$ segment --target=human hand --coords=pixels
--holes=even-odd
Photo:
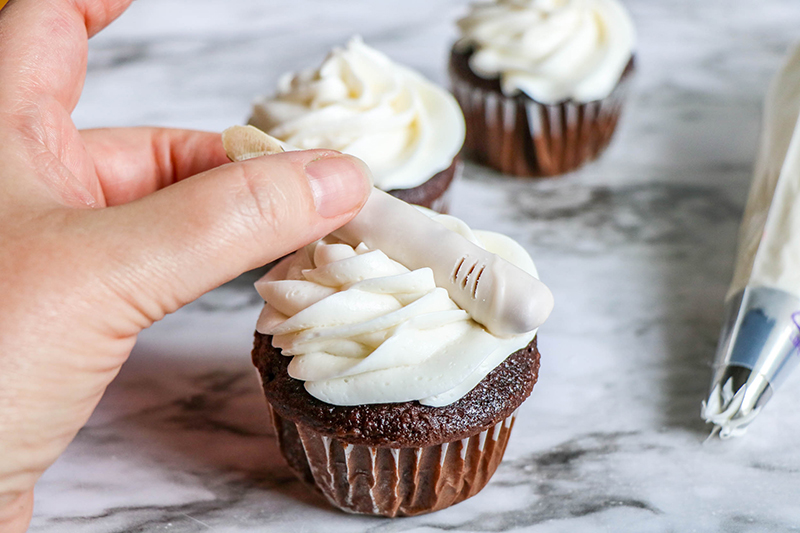
[[[362,206],[370,190],[369,170],[357,159],[327,150],[287,153],[227,164],[219,134],[148,128],[78,131],[69,117],[81,93],[87,58],[87,39],[115,19],[132,0],[12,0],[0,13],[0,322],[0,532],[25,531],[31,517],[34,484],[79,431],[133,347],[138,332],[216,286],[317,239],[350,220]]]

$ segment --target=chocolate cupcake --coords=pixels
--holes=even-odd
[[[301,381],[291,378],[287,371],[289,359],[272,346],[272,337],[257,333],[252,358],[261,375],[282,454],[295,474],[306,483],[317,487],[333,505],[350,512],[388,516],[410,516],[440,510],[477,494],[487,483],[501,461],[520,405],[530,394],[538,376],[539,356],[535,339],[525,348],[514,353],[493,370],[464,397],[445,407],[432,407],[413,402],[351,406],[332,406],[316,399],[306,392]]]
[[[609,143],[616,128],[634,66],[635,29],[628,13],[617,0],[498,0],[473,5],[470,13],[458,22],[462,37],[452,48],[449,70],[454,93],[465,115],[467,126],[465,152],[477,161],[507,174],[523,176],[553,176],[568,172],[599,156]]]
[[[432,214],[432,242],[425,253],[397,253],[398,248],[416,245],[413,238],[398,246],[393,235],[382,238],[393,258],[373,244],[382,239],[359,238],[359,231],[374,226],[360,217],[372,209],[374,214],[390,211],[370,199],[361,214],[350,225],[286,258],[255,285],[266,303],[257,325],[253,361],[260,373],[282,452],[295,474],[321,491],[330,503],[348,512],[388,516],[416,515],[438,510],[473,496],[488,482],[501,460],[520,404],[528,397],[537,379],[539,364],[535,330],[553,306],[549,291],[535,279],[536,270],[525,249],[507,237],[491,232],[473,231],[457,218]],[[442,258],[430,258],[430,267],[419,267],[431,249],[458,248],[469,249],[440,280]],[[522,295],[497,278],[507,272],[542,287],[538,294]],[[530,309],[533,322],[507,324],[501,317],[525,313],[522,307]],[[486,291],[495,289],[501,300],[493,300]]]
[[[334,49],[319,68],[284,75],[279,81],[276,94],[256,101],[249,123],[288,144],[300,149],[325,148],[337,150],[362,158],[373,171],[375,186],[408,202],[444,212],[448,204],[447,191],[461,172],[458,156],[465,139],[464,118],[453,96],[424,78],[418,73],[391,61],[387,56],[366,45],[356,36],[343,48]]]

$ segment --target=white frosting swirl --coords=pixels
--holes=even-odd
[[[450,166],[464,142],[465,130],[463,115],[452,95],[423,78],[420,74],[392,62],[388,57],[364,44],[360,38],[354,36],[344,48],[334,49],[319,68],[284,75],[279,82],[276,95],[256,102],[250,124],[299,149],[325,148],[337,150],[358,157],[367,163],[373,173],[375,185],[383,190],[402,189],[416,187]]]
[[[445,289],[435,285],[431,268],[423,268],[412,271],[391,259],[379,250],[369,250],[363,243],[355,248],[335,241],[328,237],[301,250],[284,260],[255,284],[258,292],[267,302],[258,321],[257,332],[273,335],[273,345],[289,356],[294,356],[287,369],[291,377],[304,381],[306,390],[314,397],[333,405],[355,405],[419,400],[423,405],[438,406],[447,405],[461,398],[510,355],[530,343],[537,331],[506,338],[493,336],[453,302]],[[537,271],[527,252],[513,240],[497,233],[471,230],[460,219],[439,214],[433,218],[473,242],[535,276]]]
[[[533,99],[548,105],[569,99],[581,102],[588,102],[605,98],[614,89],[631,57],[635,43],[635,32],[632,20],[623,6],[616,0],[498,0],[494,2],[474,4],[469,14],[457,22],[464,38],[457,44],[461,49],[471,46],[476,49],[470,59],[470,68],[477,74],[490,79],[499,76],[503,93],[511,97],[521,91]]]

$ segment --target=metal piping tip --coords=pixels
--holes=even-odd
[[[715,370],[708,399],[702,404],[701,416],[708,422],[713,424],[712,437],[716,432],[723,439],[742,435],[772,396],[775,389],[792,370],[800,358],[800,298],[780,290],[763,287],[748,287],[728,302],[714,364]]]
[[[749,369],[735,365],[730,365],[726,370],[721,382],[715,383],[707,400],[702,403],[701,415],[706,422],[714,424],[711,436],[718,434],[720,438],[725,439],[743,435],[750,424],[773,394],[773,389],[763,375],[755,374]]]

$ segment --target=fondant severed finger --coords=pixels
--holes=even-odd
[[[353,246],[363,243],[371,249],[377,249],[412,270],[428,267],[433,270],[436,285],[445,288],[454,302],[469,313],[472,318],[497,336],[506,337],[532,331],[544,322],[553,308],[553,296],[547,287],[538,279],[500,257],[474,244],[459,234],[450,230],[410,205],[378,189],[373,189],[369,199],[358,215],[346,225],[333,232],[334,236]]]
[[[226,154],[231,161],[237,162],[257,157],[280,153],[285,151],[280,142],[273,137],[252,126],[241,126],[237,125],[228,128],[222,132],[222,141]]]

